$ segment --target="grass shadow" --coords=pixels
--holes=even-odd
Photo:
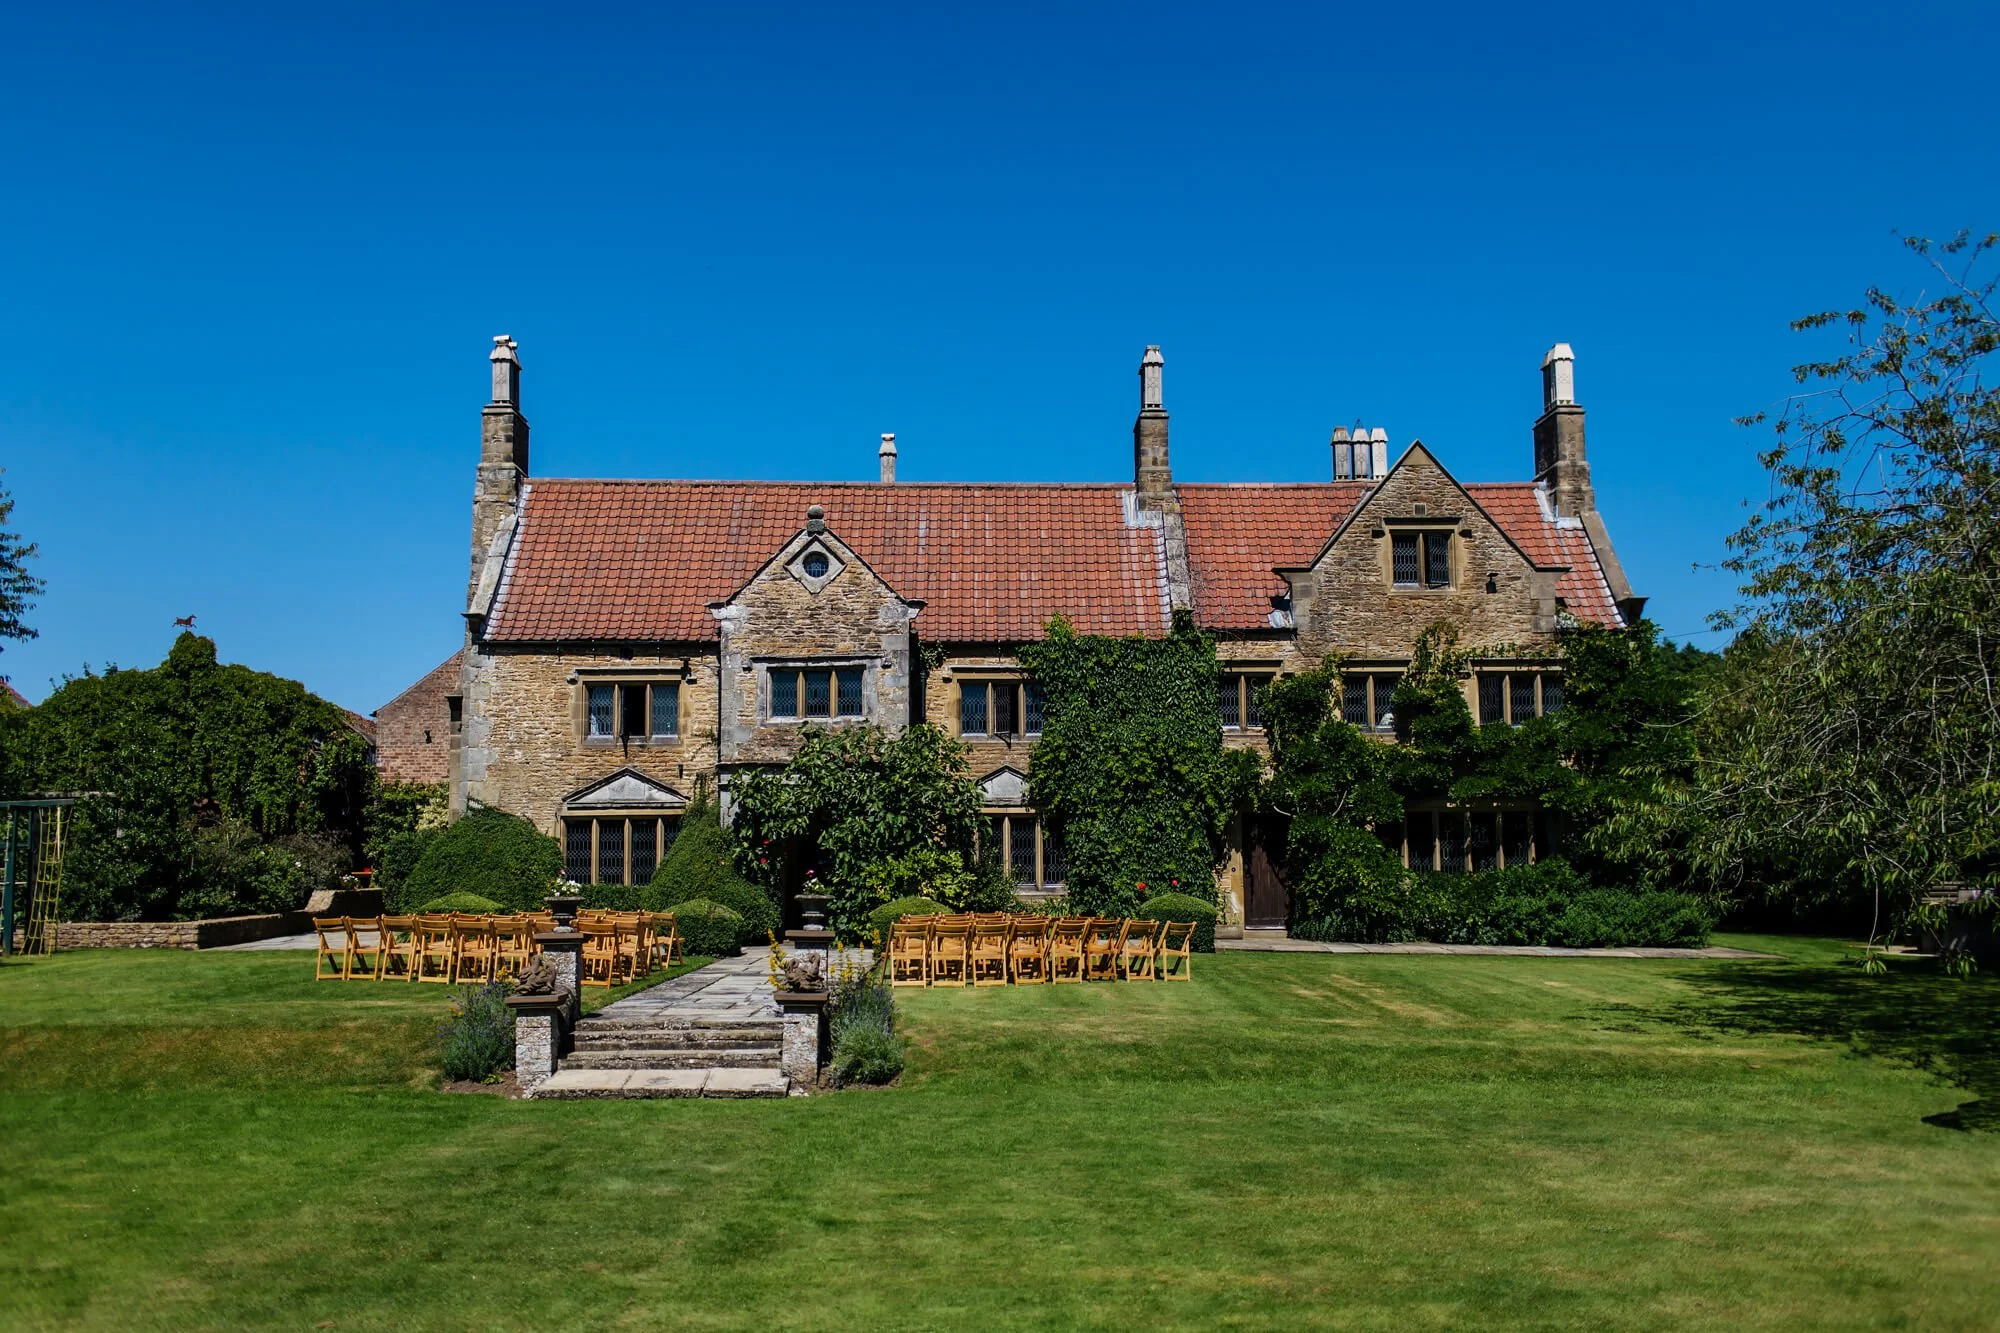
[[[1688,977],[1697,996],[1661,1009],[1609,1006],[1613,1020],[1643,1019],[1664,1023],[1700,1039],[1732,1034],[1785,1034],[1841,1042],[1856,1054],[1896,1061],[1972,1091],[1976,1096],[1953,1111],[1924,1117],[1925,1123],[1953,1130],[2000,1132],[2000,988],[2000,977],[1979,974],[1963,979],[1947,976],[1929,960],[1891,959],[1888,973],[1870,977],[1853,964],[1741,962],[1705,969]]]

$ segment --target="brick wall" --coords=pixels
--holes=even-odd
[[[457,652],[374,714],[378,773],[384,782],[441,783],[448,779],[450,740],[448,696],[458,693],[461,655]]]

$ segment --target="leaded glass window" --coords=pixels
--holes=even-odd
[[[611,738],[614,734],[616,714],[616,686],[609,684],[592,684],[587,689],[588,734],[593,737]]]
[[[960,696],[961,709],[960,732],[965,735],[985,735],[988,731],[988,690],[985,682],[975,683],[961,683]]]
[[[832,671],[821,669],[803,671],[804,716],[808,718],[823,718],[832,716]]]
[[[1343,677],[1342,686],[1342,719],[1353,725],[1366,727],[1371,724],[1369,701],[1369,677],[1357,674]]]
[[[1514,673],[1509,676],[1511,715],[1517,725],[1536,716],[1535,677],[1534,673]]]
[[[597,871],[596,882],[613,884],[624,883],[624,821],[619,819],[603,819],[597,821]]]
[[[565,878],[578,883],[587,883],[592,881],[592,833],[591,822],[587,820],[572,820],[567,823],[565,831]]]
[[[1451,534],[1447,531],[1431,531],[1423,534],[1424,540],[1425,574],[1424,581],[1425,587],[1438,588],[1450,586],[1450,550]]]
[[[1479,721],[1481,725],[1505,724],[1505,677],[1497,674],[1483,674],[1478,679]]]
[[[679,686],[677,682],[662,682],[651,685],[651,735],[658,737],[669,737],[678,735],[679,709]]]
[[[1418,587],[1421,581],[1419,536],[1415,533],[1399,532],[1391,535],[1392,547],[1393,581],[1397,587]]]
[[[863,671],[856,669],[845,669],[837,672],[838,697],[836,707],[837,715],[844,717],[860,717],[863,712]]]
[[[1041,734],[1044,726],[1044,715],[1043,696],[1039,685],[1033,681],[1028,681],[1023,684],[1024,702],[1024,718],[1023,729],[1025,734],[1032,736]]]
[[[1010,820],[1009,841],[1009,858],[1012,877],[1018,883],[1032,886],[1037,882],[1036,861],[1036,821],[1031,817],[1015,817]]]
[[[770,674],[770,716],[774,718],[795,718],[799,716],[799,678],[796,672],[788,670],[773,670]]]
[[[630,871],[632,884],[644,884],[650,882],[657,864],[657,823],[649,819],[637,819],[631,823]]]
[[[1552,714],[1561,711],[1563,704],[1563,685],[1560,676],[1553,674],[1544,674],[1541,678],[1541,695],[1542,711],[1544,715]]]

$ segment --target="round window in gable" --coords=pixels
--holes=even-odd
[[[812,551],[805,555],[802,564],[803,573],[809,578],[816,579],[825,577],[830,567],[828,556],[822,551]]]

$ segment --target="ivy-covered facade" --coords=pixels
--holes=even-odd
[[[1062,891],[1072,874],[1072,849],[1034,800],[1034,755],[1048,722],[1049,698],[1026,664],[1054,621],[1087,638],[1167,640],[1177,623],[1200,631],[1218,671],[1200,723],[1225,750],[1266,751],[1257,687],[1339,657],[1342,713],[1387,740],[1394,732],[1390,699],[1426,626],[1449,624],[1471,667],[1462,685],[1478,719],[1519,722],[1562,705],[1559,627],[1572,620],[1622,627],[1640,614],[1596,510],[1568,347],[1557,346],[1544,362],[1544,404],[1517,482],[1462,484],[1419,442],[1391,454],[1385,432],[1336,430],[1319,480],[1281,485],[1181,484],[1173,478],[1159,349],[1142,358],[1131,480],[1094,485],[899,482],[895,437],[881,438],[875,480],[814,483],[607,481],[537,478],[531,470],[517,346],[496,339],[476,477],[464,654],[437,724],[449,738],[452,808],[494,807],[524,816],[564,842],[568,872],[579,879],[633,883],[661,857],[699,780],[729,797],[737,776],[786,763],[807,729],[928,722],[962,743],[982,795],[979,847],[1028,894]],[[1409,819],[1402,854],[1417,866],[1536,854],[1535,812],[1495,809]],[[1283,924],[1286,896],[1253,817],[1223,817],[1216,887],[1226,923]]]

